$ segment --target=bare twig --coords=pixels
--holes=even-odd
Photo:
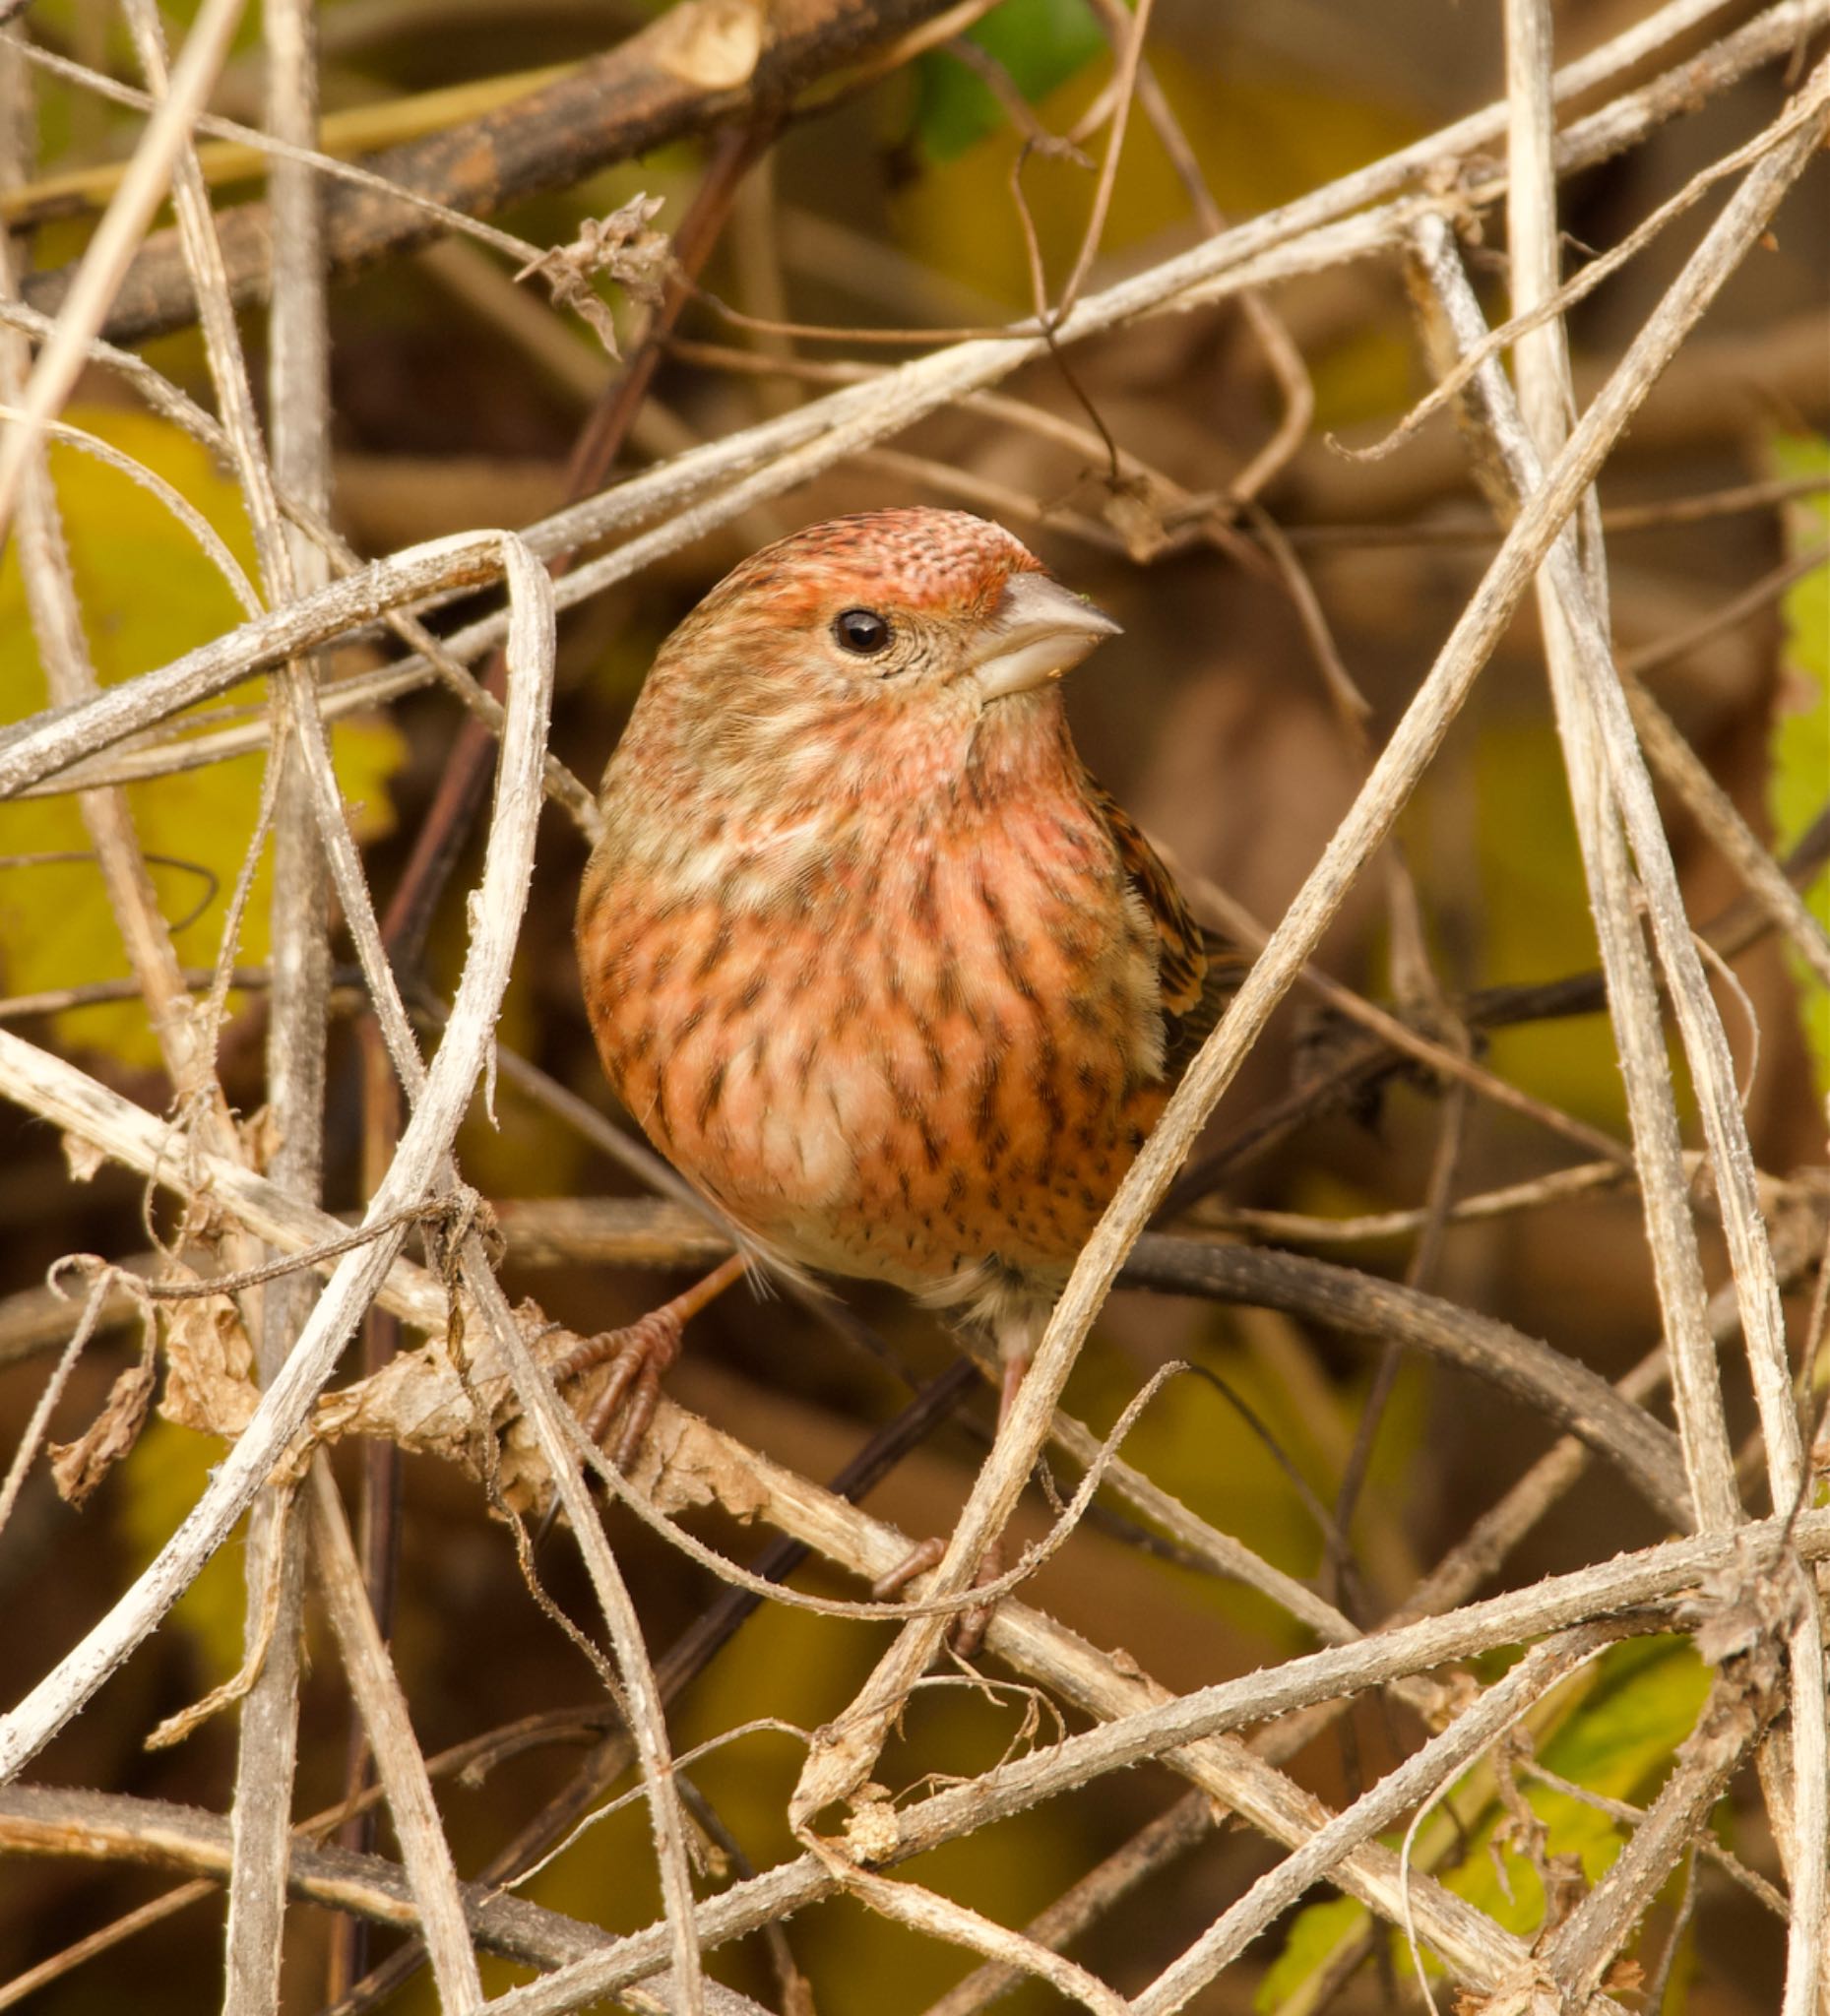
[[[1796,1503],[1801,1477],[1801,1455],[1774,1272],[1758,1208],[1733,1069],[1683,911],[1671,859],[1617,683],[1612,680],[1609,642],[1570,538],[1552,554],[1546,616],[1566,631],[1571,704],[1584,712],[1596,754],[1572,758],[1572,785],[1588,762],[1607,765],[1607,788],[1614,793],[1645,884],[1657,942],[1696,1080],[1741,1302],[1742,1320],[1776,1504]],[[1822,1636],[1814,1614],[1793,1629],[1794,1655],[1804,1687],[1794,1699],[1813,1761],[1808,1783],[1800,1776],[1794,1825],[1795,1907],[1787,2016],[1799,2016],[1815,1993],[1824,1897],[1824,1839],[1830,1820],[1830,1789],[1823,1784],[1824,1706],[1821,1679]],[[1822,65],[1774,131],[1791,132],[1756,164],[1711,236],[1762,179],[1779,191],[1815,149],[1830,121],[1830,64]],[[1528,500],[1541,476],[1530,438],[1518,424],[1504,383],[1490,372],[1482,381],[1489,418],[1514,486]],[[1472,335],[1480,314],[1452,257],[1437,269],[1463,327]],[[1679,1239],[1689,1230],[1678,1178],[1646,1172],[1648,1203],[1661,1189],[1673,1205],[1670,1218]],[[1693,1386],[1675,1363],[1681,1417],[1715,1387],[1712,1353]],[[1727,1525],[1735,1515],[1731,1472],[1726,1494],[1704,1499],[1705,1516]],[[1705,1449],[1716,1476],[1727,1452],[1685,1430],[1693,1465]],[[1687,1316],[1673,1338],[1680,1353],[1692,1348]],[[1624,1042],[1642,1016],[1637,1012],[1621,1022]],[[1610,880],[1624,878],[1624,860],[1603,870]],[[1663,1095],[1651,1086],[1659,1109],[1669,1110]],[[1434,235],[1438,260],[1445,253],[1439,230]],[[1694,1299],[1700,1328],[1700,1278]]]
[[[0,439],[0,538],[11,523],[21,479],[38,441],[43,422],[54,416],[74,384],[88,340],[98,332],[146,225],[164,195],[167,177],[193,117],[210,87],[242,12],[242,0],[206,0],[197,15],[165,99],[136,151],[132,164],[95,235],[61,304],[57,332],[37,361],[25,394],[25,416]]]
[[[265,1395],[247,1430],[219,1467],[201,1499],[160,1553],[101,1621],[0,1723],[0,1780],[9,1779],[85,1702],[147,1634],[213,1553],[289,1445],[333,1361],[399,1248],[405,1232],[394,1230],[341,1262],[284,1369]],[[523,669],[511,695],[502,773],[515,784],[500,788],[475,914],[475,930],[454,1013],[387,1183],[372,1201],[370,1216],[383,1217],[423,1195],[447,1149],[481,1069],[510,967],[516,926],[526,895],[538,801],[537,788],[524,803],[518,782],[529,770],[537,778],[550,686],[552,622],[546,576],[518,543],[509,539],[509,568],[514,585],[515,654]],[[0,1031],[0,1059],[30,1070],[32,1047]]]
[[[526,95],[481,117],[372,156],[362,163],[379,186],[341,181],[329,192],[325,217],[325,255],[332,274],[343,274],[424,243],[446,228],[436,216],[403,199],[398,190],[432,195],[441,207],[482,216],[685,136],[786,106],[808,85],[848,62],[867,57],[942,9],[946,0],[789,0],[771,10],[770,32],[758,35],[751,65],[732,82],[695,59],[695,44],[716,43],[729,8],[720,0],[689,0],[689,4]],[[128,343],[182,324],[196,311],[179,248],[168,235],[152,240],[129,272],[107,333]],[[235,304],[249,306],[267,293],[273,220],[264,205],[248,205],[226,213],[221,220]],[[63,315],[66,278],[45,274],[34,292],[33,305]]]
[[[1613,1633],[1591,1624],[1555,1637],[1537,1647],[1468,1710],[1256,1884],[1132,2002],[1139,2016],[1170,2016],[1314,1883],[1324,1878],[1340,1856],[1397,1822],[1420,1798],[1448,1784],[1537,1700],[1613,1641]]]

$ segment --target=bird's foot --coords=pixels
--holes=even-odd
[[[680,1354],[684,1317],[672,1303],[649,1313],[631,1325],[584,1339],[550,1368],[558,1386],[609,1362],[611,1373],[585,1413],[582,1423],[592,1442],[601,1446],[606,1432],[621,1412],[623,1422],[610,1458],[620,1472],[628,1472],[653,1421],[659,1403],[662,1379]]]
[[[661,1380],[679,1355],[685,1323],[741,1277],[747,1264],[742,1253],[734,1253],[694,1286],[633,1324],[585,1339],[549,1367],[557,1386],[608,1362],[613,1369],[582,1421],[593,1442],[599,1444],[620,1410],[624,1420],[611,1459],[619,1471],[628,1472],[654,1419],[661,1394]]]
[[[889,1601],[915,1579],[938,1565],[945,1552],[944,1544],[935,1537],[915,1544],[902,1560],[870,1586],[873,1600]],[[979,1605],[959,1613],[950,1625],[947,1642],[961,1659],[972,1659],[981,1648],[995,1605]],[[1004,1571],[1004,1553],[1001,1539],[982,1556],[974,1585],[979,1588],[998,1579]]]
[[[874,1601],[887,1602],[899,1595],[915,1578],[937,1566],[944,1555],[944,1544],[937,1538],[930,1538],[917,1544],[892,1568],[872,1583],[870,1593]]]

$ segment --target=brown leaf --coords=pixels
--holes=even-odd
[[[119,1374],[99,1415],[85,1433],[73,1442],[51,1446],[51,1474],[61,1495],[73,1506],[81,1506],[113,1466],[131,1451],[146,1421],[156,1383],[155,1362],[150,1340],[138,1363]]]
[[[441,1339],[398,1356],[381,1371],[322,1399],[313,1413],[311,1434],[324,1442],[354,1434],[383,1437],[409,1451],[458,1463],[474,1476],[482,1474],[478,1429],[487,1424],[499,1437],[494,1480],[503,1502],[516,1512],[542,1513],[552,1494],[551,1474],[532,1424],[521,1413],[514,1388],[491,1340],[467,1323],[473,1352],[462,1376]],[[770,1498],[749,1467],[727,1460],[721,1441],[701,1433],[695,1418],[663,1403],[637,1458],[630,1480],[665,1514],[716,1503],[740,1521],[765,1512]],[[524,1302],[516,1315],[536,1356],[551,1365],[581,1343],[575,1334],[547,1325],[536,1305]],[[583,1414],[611,1373],[607,1364],[567,1385],[567,1403]]]
[[[651,303],[660,300],[671,260],[669,239],[649,227],[665,200],[639,194],[601,219],[588,218],[572,243],[552,248],[520,270],[517,282],[538,272],[547,282],[555,302],[573,309],[592,326],[611,356],[620,356],[614,324],[606,305],[589,283],[599,272],[614,280],[632,296]]]
[[[715,1503],[737,1520],[748,1522],[768,1511],[772,1499],[750,1466],[729,1458],[725,1441],[702,1432],[698,1419],[682,1410],[663,1407],[644,1441],[630,1479],[663,1511],[670,1514]]]
[[[317,1440],[334,1441],[352,1433],[390,1440],[406,1451],[456,1462],[478,1475],[478,1429],[496,1423],[513,1405],[510,1379],[487,1345],[480,1346],[467,1373],[462,1377],[441,1338],[418,1349],[398,1354],[383,1370],[322,1398],[313,1412],[310,1431]]]
[[[159,1412],[164,1418],[185,1427],[233,1439],[246,1427],[260,1400],[253,1374],[253,1348],[234,1304],[225,1296],[205,1295],[176,1302],[164,1325],[167,1377]]]

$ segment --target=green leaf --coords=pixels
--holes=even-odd
[[[153,669],[241,621],[243,610],[190,533],[145,488],[72,446],[54,445],[50,458],[91,657],[104,686]],[[18,864],[0,865],[0,983],[12,994],[59,988],[124,976],[128,965],[95,861],[43,859],[46,854],[88,855],[93,845],[74,796],[20,799],[0,807],[0,856]],[[161,913],[184,927],[175,933],[181,962],[209,966],[217,956],[233,882],[256,827],[264,758],[252,755],[130,786],[127,794],[142,850],[183,865],[151,865]],[[200,446],[173,425],[148,415],[92,410],[68,416],[164,477],[203,514],[247,572],[255,567],[251,536],[238,492]],[[341,724],[332,740],[338,776],[358,841],[378,837],[393,824],[386,784],[405,758],[405,744],[392,725],[380,719]],[[0,722],[26,717],[47,704],[14,541],[0,566]],[[59,1039],[139,1065],[157,1064],[159,1052],[143,1007],[135,1001],[70,1011],[57,1018]],[[270,865],[263,855],[235,956],[256,964],[267,954]],[[250,681],[212,706],[261,705],[264,681]]]
[[[1034,104],[1070,78],[1107,46],[1087,0],[1006,0],[966,34],[1003,68],[1026,101]],[[917,67],[916,134],[930,160],[950,160],[1002,126],[1006,114],[989,87],[959,58],[943,49],[922,56]]]
[[[1364,1906],[1350,1898],[1339,1897],[1305,1907],[1294,1921],[1282,1953],[1267,1971],[1254,1995],[1254,2009],[1265,2013],[1279,2008],[1316,1976],[1342,1947],[1359,1935],[1369,1916]]]
[[[1783,851],[1798,843],[1830,796],[1830,563],[1811,570],[1789,591],[1783,604],[1785,627],[1781,676],[1770,732],[1767,794],[1776,847]],[[1821,547],[1830,532],[1830,439],[1811,435],[1779,435],[1769,445],[1776,473],[1800,478],[1822,474],[1827,488],[1798,500],[1786,514],[1788,552],[1797,556]],[[1819,1094],[1830,1095],[1830,991],[1795,953],[1789,955],[1799,992],[1802,1022]],[[1815,916],[1830,930],[1830,869],[1820,869],[1805,897]]]
[[[1593,1684],[1554,1734],[1538,1747],[1543,1764],[1559,1776],[1607,1798],[1637,1801],[1663,1779],[1677,1748],[1692,1730],[1710,1685],[1710,1670],[1684,1641],[1653,1638],[1616,1647],[1599,1664]],[[1544,1921],[1542,1885],[1527,1859],[1508,1847],[1495,1852],[1500,1813],[1490,1810],[1460,1866],[1443,1874],[1446,1885],[1516,1933],[1533,1934]],[[1546,1850],[1552,1857],[1577,1856],[1590,1884],[1600,1880],[1623,1847],[1622,1829],[1597,1807],[1573,1796],[1527,1780],[1526,1799],[1546,1830]]]
[[[1553,1733],[1540,1739],[1536,1751],[1547,1770],[1604,1797],[1641,1802],[1664,1776],[1693,1727],[1709,1690],[1710,1670],[1684,1640],[1650,1638],[1617,1645],[1596,1664],[1587,1689],[1576,1697]],[[1541,1926],[1544,1910],[1542,1885],[1527,1859],[1495,1840],[1505,1812],[1492,1798],[1466,1832],[1467,1852],[1450,1867],[1435,1858],[1457,1839],[1439,1816],[1425,1823],[1417,1846],[1419,1867],[1431,1867],[1444,1884],[1514,1933],[1530,1936]],[[1335,1899],[1307,1907],[1293,1922],[1282,1953],[1267,1974],[1255,2003],[1260,2010],[1274,2009],[1296,1993],[1346,1942],[1362,1935],[1369,1914],[1353,1899]],[[1619,1853],[1623,1838],[1617,1824],[1586,1800],[1527,1779],[1526,1798],[1546,1829],[1548,1854],[1579,1857],[1588,1881],[1598,1881]],[[1401,1950],[1395,1955],[1401,1970],[1411,1965]],[[1391,1835],[1386,1844],[1398,1849],[1402,1837]]]

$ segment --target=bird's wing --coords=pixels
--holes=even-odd
[[[1166,1077],[1175,1082],[1216,1024],[1250,964],[1229,941],[1202,926],[1193,916],[1167,868],[1123,808],[1091,775],[1083,775],[1088,799],[1109,832],[1123,871],[1150,914],[1159,942],[1159,980],[1166,1025]]]

